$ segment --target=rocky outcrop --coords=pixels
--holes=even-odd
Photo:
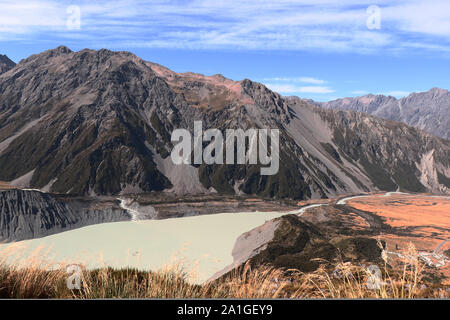
[[[16,64],[5,55],[0,55],[0,74],[4,73],[8,71],[13,68]]]
[[[36,191],[12,190],[0,191],[0,242],[16,241],[41,237],[93,224],[109,222],[130,220],[129,214],[114,204],[103,204],[96,201],[91,203],[87,200],[83,200],[58,198],[49,194]]]

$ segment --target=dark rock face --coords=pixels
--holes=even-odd
[[[148,67],[141,71],[133,61],[126,58],[128,54],[115,54],[103,50],[96,52],[86,51],[74,54],[62,47],[30,58],[20,62],[12,76],[1,80],[2,104],[1,110],[7,113],[0,121],[1,130],[6,136],[33,120],[41,119],[37,124],[23,133],[13,141],[0,157],[4,166],[1,174],[2,179],[9,180],[22,175],[31,167],[37,167],[29,185],[42,188],[55,178],[59,178],[50,186],[52,191],[61,193],[90,194],[116,194],[128,185],[147,191],[163,189],[170,186],[170,182],[157,170],[152,160],[152,153],[145,145],[146,140],[157,147],[156,132],[144,120],[152,102],[164,107],[171,93],[165,92],[164,83],[157,85],[158,80]],[[19,102],[20,96],[27,96],[26,102]]]
[[[266,248],[260,252],[251,260],[253,264],[257,265],[264,264],[270,264],[276,267],[288,268],[294,268],[304,272],[310,272],[315,270],[319,267],[319,263],[313,259],[323,259],[330,261],[337,257],[338,251],[314,225],[305,222],[294,215],[280,217],[280,223],[275,231],[274,238],[268,243]]]
[[[4,73],[8,71],[13,68],[16,64],[5,55],[0,55],[0,74]]]
[[[290,198],[299,199],[333,197],[340,194],[376,190],[391,190],[448,192],[448,179],[450,175],[450,146],[448,141],[442,140],[405,125],[356,113],[325,110],[298,99],[284,98],[260,84],[249,80],[233,81],[218,75],[208,77],[192,73],[178,74],[159,65],[144,61],[129,52],[83,50],[75,53],[64,46],[28,57],[7,73],[0,75],[0,181],[13,181],[16,186],[41,189],[59,194],[104,195],[157,191],[171,189],[186,195],[214,189],[223,194],[247,193],[273,198]],[[260,165],[204,165],[175,168],[170,159],[172,147],[170,136],[175,128],[184,128],[193,131],[193,122],[202,120],[203,128],[234,129],[263,128],[280,129],[280,171],[274,176],[260,176]]]
[[[72,201],[57,199],[51,195],[36,191],[10,190],[0,192],[0,239],[2,242],[7,241],[15,241],[43,237],[52,234],[88,225],[107,222],[122,221],[130,220],[128,213],[116,206],[106,206],[102,208],[90,206],[88,202],[76,201]]]
[[[324,103],[316,103],[321,106],[329,109],[348,110],[364,112],[386,119],[403,122],[409,125],[426,131],[443,138],[450,139],[450,93],[446,90],[438,88],[434,88],[426,92],[413,93],[401,99],[397,99],[391,96],[375,95],[370,95],[354,98],[350,98],[340,99]]]

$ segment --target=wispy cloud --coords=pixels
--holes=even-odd
[[[274,77],[272,78],[264,78],[263,81],[267,81],[270,82],[274,81],[279,82],[297,82],[315,84],[324,84],[327,82],[324,80],[311,77]]]
[[[366,25],[368,6],[374,4],[374,0],[251,0],[247,1],[233,0],[197,0],[175,1],[163,0],[143,1],[139,0],[99,1],[84,0],[74,1],[39,0],[24,0],[20,2],[4,0],[0,2],[0,38],[12,40],[26,37],[35,40],[51,31],[51,36],[77,40],[83,38],[95,47],[100,42],[118,46],[209,49],[224,48],[277,50],[310,50],[369,53],[390,50],[407,50],[413,47],[421,50],[450,51],[450,3],[446,0],[376,0],[381,10],[381,30],[369,30]],[[74,3],[81,7],[81,30],[68,32],[66,25],[68,15],[65,9]]]
[[[322,86],[327,83],[327,81],[313,77],[299,76],[301,77],[279,77],[265,78],[261,80],[266,86],[272,90],[282,94],[300,94],[304,93],[325,94],[334,92],[336,91],[327,86]],[[301,85],[304,84],[313,84],[313,86],[309,85]]]
[[[323,94],[332,93],[335,91],[334,90],[328,87],[324,86],[297,86],[290,84],[276,84],[266,83],[265,85],[270,89],[276,92],[283,94],[291,94],[310,93]]]
[[[308,77],[301,77],[300,80],[302,82],[314,84],[323,84],[327,82],[324,80]]]
[[[299,90],[300,88],[299,92],[304,93],[320,93],[320,94],[336,92],[334,90],[329,88],[330,87],[318,86],[306,86],[304,87],[300,87]]]

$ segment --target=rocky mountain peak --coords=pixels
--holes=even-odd
[[[1,74],[8,71],[13,68],[16,64],[5,55],[0,55],[0,74]]]
[[[65,54],[72,53],[73,51],[67,47],[65,46],[58,46],[58,47],[52,50],[49,50],[54,52],[56,53],[63,54]]]
[[[436,87],[433,88],[428,91],[434,95],[439,96],[448,94],[449,92],[448,90]]]

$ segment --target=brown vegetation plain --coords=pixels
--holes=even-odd
[[[445,197],[416,194],[412,195],[404,194],[393,194],[389,196],[371,196],[352,199],[347,202],[348,205],[354,208],[374,213],[383,219],[385,223],[392,227],[392,232],[388,232],[380,235],[387,245],[387,250],[391,252],[399,252],[408,247],[409,243],[413,243],[419,252],[433,259],[432,253],[434,252],[448,258],[444,266],[438,268],[448,278],[445,282],[450,285],[450,258],[447,251],[450,247],[450,242],[444,242],[450,239],[450,197]]]

